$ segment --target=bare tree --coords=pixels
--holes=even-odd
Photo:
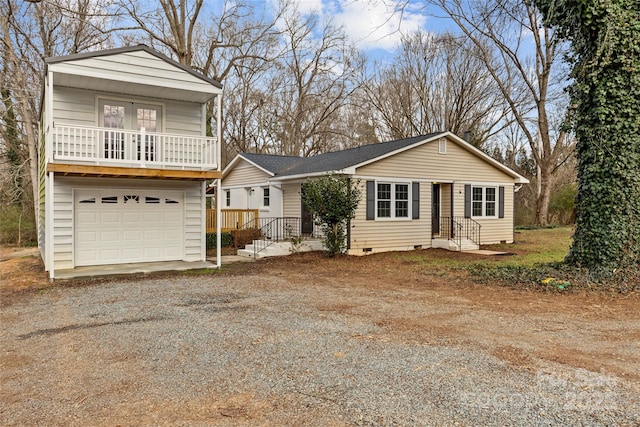
[[[476,47],[476,55],[484,64],[503,96],[528,143],[539,170],[539,189],[537,193],[535,224],[547,225],[553,172],[570,153],[572,140],[562,131],[554,132],[550,124],[550,115],[562,115],[566,107],[562,100],[561,73],[565,72],[561,58],[563,46],[550,28],[545,27],[540,13],[530,2],[519,0],[500,0],[489,2],[478,0],[431,0],[453,20],[461,31]]]
[[[342,127],[338,123],[341,110],[346,107],[349,98],[356,88],[356,72],[363,65],[360,56],[349,44],[343,31],[329,22],[321,23],[319,17],[314,14],[304,16],[295,10],[291,13],[285,14],[281,22],[282,42],[286,47],[284,54],[279,58],[277,66],[278,72],[269,83],[269,90],[276,95],[274,99],[272,121],[277,124],[272,135],[277,151],[282,154],[307,156],[339,148],[343,141]]]
[[[437,36],[419,32],[403,38],[392,63],[375,66],[376,71],[365,86],[369,101],[375,108],[380,117],[380,133],[387,138],[396,139],[445,130],[451,131],[462,137],[469,131],[476,146],[481,146],[489,137],[505,127],[506,107],[484,65],[473,52],[477,47],[448,33]]]
[[[35,201],[38,195],[38,170],[37,147],[39,101],[44,71],[44,57],[75,53],[108,43],[109,36],[108,25],[110,17],[104,12],[110,9],[110,2],[98,0],[57,0],[35,3],[6,0],[0,4],[0,33],[2,56],[2,101],[0,109],[0,134],[5,142],[5,147],[11,147],[11,152],[18,157],[14,159],[13,165],[19,166],[19,170],[11,171],[10,175],[14,184],[23,186],[22,203],[28,199],[35,212]]]

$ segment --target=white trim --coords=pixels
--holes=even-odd
[[[155,100],[156,101],[146,101],[145,98],[128,98],[116,96],[111,96],[103,94],[95,95],[96,101],[96,119],[95,126],[100,128],[100,117],[101,113],[100,108],[100,102],[109,101],[123,102],[132,104],[132,106],[138,104],[138,105],[157,106],[161,107],[161,130],[154,133],[165,133],[166,125],[166,103]],[[137,124],[131,123],[129,130],[137,129]],[[133,119],[133,110],[130,111],[132,121]]]
[[[53,255],[54,242],[53,223],[53,211],[54,179],[54,172],[49,172],[45,177],[45,181],[49,181],[45,190],[45,250],[46,256],[45,269],[48,269],[50,280],[54,279],[55,270],[54,269],[55,265]]]
[[[504,183],[506,182],[489,182],[469,181],[455,181],[456,184],[470,185],[474,186],[495,187],[503,186],[505,187],[509,186],[516,187],[514,186],[517,185],[512,182]]]
[[[499,186],[478,184],[475,185],[471,184],[471,218],[475,220],[487,220],[502,219],[499,216]],[[492,216],[486,216],[486,205],[487,201],[486,196],[486,188],[491,188],[495,190],[494,210],[495,214]],[[481,210],[483,215],[478,216],[473,214],[474,210],[474,203],[473,192],[474,188],[481,188],[482,190]]]
[[[224,169],[222,173],[222,178],[224,178],[230,171],[240,159],[244,160],[256,168],[266,173],[272,177],[276,174],[260,166],[254,162],[246,158],[240,153],[235,156],[232,160]]]
[[[216,203],[216,218],[217,216],[216,225],[216,266],[218,269],[222,267],[221,259],[221,224],[222,220],[221,209],[221,202],[217,200]],[[217,179],[217,183],[216,194],[221,194],[222,190],[221,179]]]
[[[350,178],[360,180],[389,180],[399,182],[409,182],[432,183],[436,183],[449,184],[458,183],[462,181],[456,181],[449,179],[441,179],[425,178],[415,179],[404,177],[398,177],[376,176],[354,175]]]
[[[207,231],[206,222],[206,181],[203,180],[201,184],[201,251],[201,260],[206,262],[206,235]],[[184,232],[183,236],[186,235],[186,195],[183,195],[183,204],[184,208],[183,219]],[[185,258],[184,243],[184,236],[183,239],[183,259]]]
[[[390,181],[386,179],[382,179],[374,181],[374,211],[374,221],[411,221],[412,220],[412,181],[405,179],[404,180],[394,181]],[[380,217],[378,214],[378,184],[388,184],[391,186],[390,191],[391,198],[389,199],[390,205],[390,212],[391,216],[387,217]],[[396,185],[407,185],[407,217],[403,216],[399,217],[395,215],[395,210],[396,208],[395,203],[397,202],[395,195]]]

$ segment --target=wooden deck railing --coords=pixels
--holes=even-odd
[[[221,232],[227,232],[240,228],[244,225],[252,221],[257,224],[257,220],[259,216],[259,212],[258,209],[222,209],[221,212],[222,219],[221,226]],[[207,233],[216,232],[216,213],[215,209],[206,209],[206,223]]]

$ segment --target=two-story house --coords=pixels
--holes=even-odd
[[[205,205],[206,180],[220,179],[220,118],[222,85],[145,46],[141,45],[47,59],[40,118],[39,173],[39,247],[50,278],[56,278],[56,271],[85,266],[164,261],[202,261],[206,260]],[[213,136],[207,136],[207,105],[214,102],[214,116]]]

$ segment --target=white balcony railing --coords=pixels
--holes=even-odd
[[[127,166],[171,168],[193,168],[205,170],[217,169],[219,150],[217,138],[146,132],[144,128],[138,131],[58,124],[56,123],[51,130],[53,150],[52,155],[54,161],[71,161],[90,162],[94,164],[109,164]]]

